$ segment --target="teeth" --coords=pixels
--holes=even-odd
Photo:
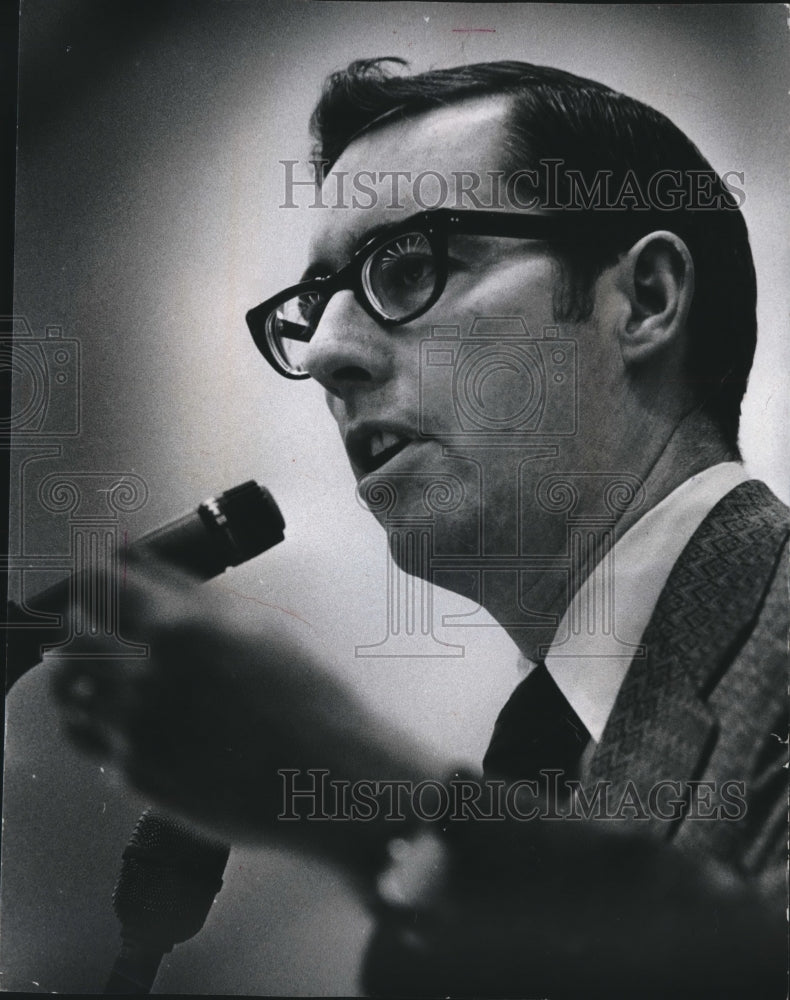
[[[376,457],[384,451],[398,444],[401,439],[394,433],[387,431],[381,431],[373,434],[370,441],[370,451],[372,457]]]

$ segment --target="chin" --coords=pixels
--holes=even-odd
[[[398,567],[406,573],[436,582],[448,589],[457,588],[437,579],[437,573],[449,579],[458,575],[460,587],[464,593],[468,588],[467,580],[470,574],[469,563],[473,561],[476,569],[481,552],[480,523],[477,517],[459,517],[457,513],[426,517],[424,513],[421,517],[404,516],[394,517],[376,512],[377,519],[387,532],[390,555]],[[458,568],[448,566],[445,562],[458,559]]]

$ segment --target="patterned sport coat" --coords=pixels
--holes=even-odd
[[[695,532],[668,579],[643,638],[647,656],[632,663],[590,766],[590,780],[634,781],[643,800],[657,781],[706,782],[705,805],[698,818],[685,818],[676,823],[650,820],[651,833],[673,841],[680,847],[716,857],[745,875],[761,880],[766,889],[784,893],[787,833],[788,638],[790,634],[790,602],[788,598],[788,511],[763,483],[752,480],[739,485],[721,500]],[[707,819],[721,807],[720,792],[725,782],[743,782],[745,810],[723,809],[733,818]]]
[[[691,788],[704,789],[695,809],[680,810],[677,819],[641,817],[629,823],[474,823],[453,841],[444,867],[431,872],[425,891],[410,906],[380,906],[361,976],[364,988],[375,996],[551,997],[572,1000],[684,997],[783,998],[787,996],[785,902],[787,823],[788,542],[790,513],[763,483],[748,480],[723,497],[697,529],[670,574],[642,640],[647,655],[633,661],[599,743],[582,778],[589,792],[592,783],[610,782],[613,798],[631,785],[643,803],[659,782],[675,782],[686,796]],[[721,789],[738,788],[738,810]]]

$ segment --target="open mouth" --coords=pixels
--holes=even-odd
[[[350,451],[353,462],[365,475],[381,468],[410,444],[412,439],[388,430],[377,430],[352,442]]]

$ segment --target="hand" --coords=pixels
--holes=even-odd
[[[465,823],[446,838],[431,832],[393,843],[390,864],[379,879],[374,911],[378,921],[363,968],[363,989],[374,996],[547,996],[572,1000],[680,996],[707,998],[783,995],[786,942],[783,913],[773,913],[749,887],[712,862],[683,855],[669,847],[621,829],[559,822],[493,823]]]
[[[182,579],[137,572],[120,591],[123,637],[148,644],[149,654],[146,658],[53,660],[54,689],[69,737],[86,751],[98,755],[117,768],[142,795],[230,838],[281,835],[291,842],[304,841],[314,850],[326,850],[334,838],[327,836],[327,824],[278,823],[284,785],[277,770],[327,768],[336,779],[412,777],[415,760],[398,736],[364,710],[343,684],[331,676],[319,661],[308,626],[276,608],[256,605],[255,624],[239,624],[239,607],[215,586],[195,588]]]

